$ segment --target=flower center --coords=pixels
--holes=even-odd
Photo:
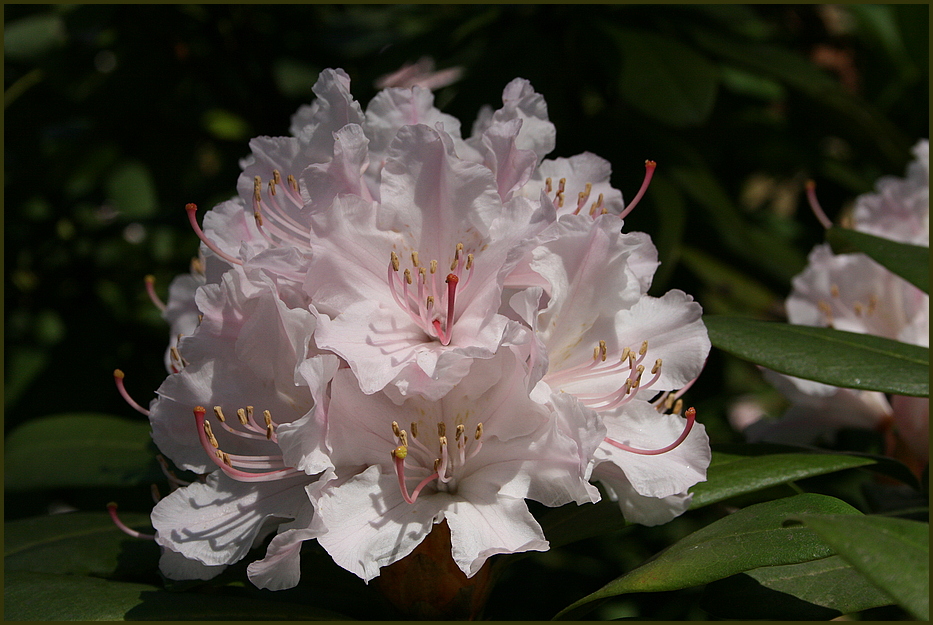
[[[411,254],[411,268],[406,268],[402,272],[401,261],[395,251],[391,252],[388,268],[388,283],[393,297],[400,308],[408,314],[412,321],[430,337],[438,340],[445,346],[450,344],[456,311],[456,298],[458,290],[466,288],[472,278],[474,265],[474,254],[464,254],[464,245],[458,242],[450,267],[450,271],[442,286],[437,275],[438,260],[431,260],[426,267],[420,263],[419,253],[415,250]],[[460,283],[465,273],[467,278]]]
[[[305,205],[299,193],[298,184],[294,176],[288,175],[286,179],[287,183],[283,184],[281,174],[278,170],[272,170],[272,177],[265,187],[265,199],[263,195],[264,182],[260,176],[255,176],[252,203],[253,215],[260,232],[270,245],[275,246],[283,244],[298,247],[307,247],[309,243],[309,230],[293,219],[283,207],[283,203],[290,204],[293,210],[299,210]]]
[[[244,455],[230,454],[221,450],[210,422],[206,417],[206,409],[200,405],[193,409],[196,422],[199,439],[203,448],[214,463],[230,477],[238,481],[251,482],[271,481],[304,474],[296,469],[286,466],[281,455]],[[270,411],[263,411],[265,427],[259,425],[255,417],[253,406],[247,406],[236,411],[240,428],[230,427],[220,406],[214,406],[213,412],[217,422],[221,429],[241,439],[278,442],[274,431],[277,423],[273,421]]]
[[[437,423],[438,453],[432,452],[427,445],[418,439],[417,423],[411,422],[411,438],[406,430],[400,429],[398,423],[393,420],[392,425],[393,434],[398,444],[391,452],[403,498],[407,503],[414,504],[424,487],[435,480],[438,491],[451,492],[455,490],[457,475],[465,464],[482,449],[483,423],[477,423],[473,436],[466,435],[466,425],[458,424],[454,429],[454,439],[452,444],[447,435],[446,422]],[[414,490],[409,494],[407,480],[411,478],[418,478],[424,474],[429,474],[421,479]]]

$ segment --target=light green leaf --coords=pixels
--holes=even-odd
[[[876,516],[853,517],[846,515],[815,513],[798,513],[788,517],[793,521],[799,521],[814,531],[844,559],[879,588],[896,600],[899,605],[921,620],[929,620],[929,524],[910,520]]]
[[[925,397],[929,395],[929,349],[876,336],[840,331],[834,329],[795,325],[736,317],[714,315],[703,317],[713,346],[739,357],[778,372],[835,386],[903,395]]]
[[[622,95],[631,105],[647,115],[664,123],[679,127],[698,125],[708,118],[716,98],[718,79],[717,68],[699,53],[673,38],[635,30],[610,28],[622,55],[622,67],[619,80],[619,87]]]
[[[892,598],[877,588],[853,567],[837,555],[804,563],[757,568],[707,585],[701,603],[702,608],[717,618],[730,619],[806,620],[825,620],[871,608],[894,604]]]
[[[714,452],[712,462],[708,470],[708,479],[689,489],[693,494],[691,510],[740,495],[758,491],[784,483],[862,466],[874,465],[875,461],[870,458],[833,454],[784,453],[753,456],[739,456]]]
[[[792,514],[817,514],[858,515],[858,511],[840,500],[818,494],[803,494],[750,506],[717,521],[679,541],[645,564],[620,577],[561,611],[555,618],[578,617],[591,607],[594,601],[627,593],[666,591],[692,587],[760,567],[798,563],[828,557],[834,552],[814,533],[800,526],[786,527],[782,522]]]
[[[5,575],[4,602],[4,620],[52,621],[57,620],[192,620],[347,620],[342,615],[312,607],[221,593],[204,594],[167,592],[152,585],[122,582],[75,575],[62,575],[16,571]]]
[[[153,541],[130,537],[117,528],[107,512],[75,512],[5,522],[4,530],[4,568],[7,573],[11,571],[84,575],[103,577],[123,576],[129,574],[154,573],[158,568],[159,548]],[[121,521],[139,531],[151,533],[152,529],[147,515],[138,513],[120,513]]]
[[[929,248],[893,241],[854,230],[834,226],[827,231],[826,237],[836,254],[862,252],[883,266],[929,294],[929,269],[930,255]]]
[[[205,128],[210,134],[219,139],[235,141],[242,141],[248,139],[252,134],[249,124],[240,116],[230,111],[223,109],[212,109],[205,112],[202,119],[202,122]]]
[[[109,174],[105,182],[105,190],[109,201],[113,203],[117,210],[121,212],[127,220],[142,219],[152,216],[157,208],[157,201],[155,187],[149,168],[141,162],[133,160],[129,160],[121,163]]]
[[[162,476],[150,447],[149,423],[145,420],[133,421],[109,415],[86,413],[77,413],[43,417],[26,422],[5,438],[5,488],[14,491],[48,488],[117,486],[138,485],[160,480]],[[51,459],[67,458],[67,468]]]

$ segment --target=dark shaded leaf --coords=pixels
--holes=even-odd
[[[752,569],[810,561],[830,556],[834,553],[813,531],[800,532],[801,526],[787,527],[783,521],[792,514],[812,514],[859,515],[858,511],[839,499],[815,494],[802,494],[796,496],[753,505],[721,519],[679,541],[645,564],[620,577],[561,611],[555,618],[578,617],[590,608],[593,601],[627,593],[675,590],[699,585]]]
[[[795,325],[736,317],[714,315],[703,317],[713,345],[734,355],[778,372],[835,386],[903,395],[926,397],[929,393],[929,349],[876,336],[840,331],[834,329]]]
[[[826,236],[834,252],[838,254],[856,252],[864,253],[891,271],[929,294],[929,263],[930,259],[929,248],[893,241],[854,230],[834,226],[827,231]]]
[[[877,516],[852,517],[847,515],[803,513],[791,516],[792,521],[799,521],[814,531],[844,559],[863,575],[919,619],[929,621],[929,524],[902,519]]]

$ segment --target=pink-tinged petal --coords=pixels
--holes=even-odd
[[[336,196],[343,194],[350,194],[359,196],[366,200],[371,200],[370,191],[363,180],[362,175],[368,165],[368,140],[364,134],[361,125],[351,124],[334,133],[334,158],[327,163],[308,166],[301,174],[301,195],[305,203],[304,210],[317,211],[330,209]]]
[[[604,211],[612,215],[619,215],[625,207],[622,193],[610,185],[611,163],[587,151],[569,158],[545,159],[539,166],[530,180],[518,191],[521,195],[535,199],[543,192],[554,205],[560,216],[575,213],[593,216],[598,215]],[[559,195],[560,183],[564,179],[564,191]],[[551,181],[548,189],[547,179]]]
[[[246,483],[235,481],[218,471],[209,475],[204,483],[196,482],[173,492],[161,500],[152,511],[151,520],[156,532],[157,543],[188,558],[211,566],[235,563],[246,555],[268,519],[295,518],[307,496],[303,487],[308,480],[307,476],[259,483]]]
[[[266,555],[263,559],[250,563],[247,568],[247,573],[250,580],[258,588],[270,590],[282,590],[296,586],[300,578],[300,551],[304,541],[317,538],[321,532],[311,528],[313,509],[307,497],[302,503],[300,512],[294,521],[280,524],[278,535],[272,539],[266,551]]]
[[[685,492],[662,497],[656,497],[639,494],[633,487],[622,469],[613,463],[601,463],[593,470],[593,479],[601,481],[608,492],[611,499],[618,502],[623,515],[627,521],[647,526],[657,526],[668,522],[685,512],[692,501],[692,493]]]
[[[633,489],[641,495],[660,498],[686,492],[693,485],[706,479],[706,471],[711,459],[709,440],[702,423],[695,423],[687,438],[673,450],[657,455],[641,455],[624,450],[604,442],[595,453],[597,466],[594,475],[602,462],[610,462],[618,466],[625,474]],[[664,448],[678,439],[686,427],[687,420],[677,415],[658,413],[652,405],[644,401],[636,400],[616,410],[602,414],[607,431],[607,438],[631,447],[643,450],[654,450]]]
[[[261,234],[253,217],[253,213],[239,197],[235,199],[223,202],[204,214],[202,228],[207,238],[225,254],[241,260],[253,256],[269,247],[269,243]],[[202,244],[200,253],[206,258],[218,258],[215,253]],[[229,262],[223,261],[227,267],[231,266]]]
[[[290,133],[299,139],[309,163],[324,163],[333,156],[333,133],[349,124],[363,124],[363,113],[361,107],[350,95],[350,77],[341,69],[325,69],[320,74],[313,90],[317,97],[313,104],[302,106],[291,119]]]
[[[537,163],[537,155],[529,150],[520,150],[515,144],[522,125],[522,119],[515,119],[506,122],[494,123],[482,135],[482,145],[485,150],[484,163],[495,176],[500,197],[506,203],[515,191],[523,187],[531,177]],[[528,196],[532,199],[537,199],[537,196]]]
[[[179,580],[208,580],[214,578],[226,569],[228,565],[206,565],[196,560],[187,558],[179,552],[163,547],[159,562],[159,569],[168,579]]]
[[[402,499],[395,474],[383,474],[379,466],[374,465],[344,482],[336,481],[328,483],[312,501],[316,514],[326,531],[317,539],[338,565],[354,573],[367,582],[379,575],[380,568],[391,564],[408,555],[443,517],[440,513],[450,496],[442,495],[419,499],[413,504],[408,504]]]
[[[329,388],[328,384],[337,372],[340,360],[331,354],[323,354],[303,361],[298,368],[298,373],[305,381],[311,391],[315,407],[304,416],[289,423],[282,423],[276,430],[279,445],[285,465],[304,472],[309,475],[317,474],[331,467],[332,463],[324,442],[327,431],[327,406],[329,399],[325,392]]]
[[[529,511],[523,499],[500,496],[491,504],[464,502],[459,502],[446,510],[445,514],[451,533],[452,557],[467,577],[471,577],[477,573],[489,557],[497,554],[533,551],[548,551],[549,545],[539,525]]]
[[[474,124],[471,138],[468,142],[479,149],[482,134],[495,122],[505,122],[515,119],[522,120],[522,128],[516,144],[519,149],[534,151],[540,161],[547,154],[553,150],[556,143],[556,129],[548,119],[547,106],[542,95],[535,92],[529,81],[517,77],[507,85],[503,91],[503,107],[493,112],[484,108]]]

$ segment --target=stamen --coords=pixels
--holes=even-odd
[[[419,267],[419,255],[417,251],[412,251],[411,254],[412,263],[414,267]]]
[[[240,422],[244,426],[248,425],[248,420],[245,409],[241,408],[237,410],[237,415]]]
[[[816,197],[815,189],[816,183],[812,180],[808,180],[805,185],[808,202],[814,214],[823,227],[827,229],[832,228],[832,222],[823,210]]]
[[[687,420],[687,424],[684,430],[678,438],[671,444],[665,447],[654,450],[644,450],[631,447],[608,438],[603,439],[608,443],[622,450],[641,455],[659,455],[672,450],[680,445],[688,436],[695,422],[696,412],[692,406],[686,412],[684,416]]]
[[[404,446],[398,446],[391,453],[395,464],[400,490],[404,500],[409,504],[414,504],[423,488],[429,483],[439,476],[436,472],[420,482],[410,496],[405,482],[404,461],[408,454],[408,449]]]
[[[153,540],[155,539],[155,535],[145,534],[132,529],[125,525],[118,516],[116,511],[118,506],[114,501],[107,504],[108,512],[114,524],[122,531],[130,536],[135,538]]]
[[[159,310],[164,312],[166,308],[166,304],[162,301],[156,293],[154,288],[155,278],[153,275],[147,275],[145,278],[146,291],[150,299]]]
[[[188,203],[185,207],[192,227],[196,234],[208,248],[220,257],[230,263],[242,266],[243,262],[225,253],[211,241],[207,237],[197,222],[196,217],[197,206],[193,203]]]
[[[546,194],[550,194],[552,190],[552,179],[548,176],[545,181],[545,190]]]
[[[225,423],[226,419],[224,415],[220,406],[214,406],[213,411],[215,416],[221,423]]]
[[[413,422],[411,422],[410,427],[411,434],[413,438],[417,439],[417,423]]]
[[[149,410],[143,407],[130,396],[124,385],[124,379],[125,375],[120,369],[116,369],[113,374],[115,383],[120,394],[127,403],[133,408],[145,416],[149,416],[150,412]]]
[[[463,435],[465,430],[465,426],[463,424],[459,424],[456,426],[455,435],[455,440],[459,441]]]
[[[219,444],[215,437],[213,433],[209,422],[206,419],[203,423],[203,427],[206,435],[210,443],[215,449],[219,449]]]
[[[391,265],[392,269],[397,272],[400,268],[400,262],[397,254],[393,250],[390,255]]]
[[[641,187],[632,202],[620,213],[619,217],[623,218],[631,212],[643,197],[647,189],[654,174],[656,163],[650,160],[645,160],[645,167],[646,171]]]

